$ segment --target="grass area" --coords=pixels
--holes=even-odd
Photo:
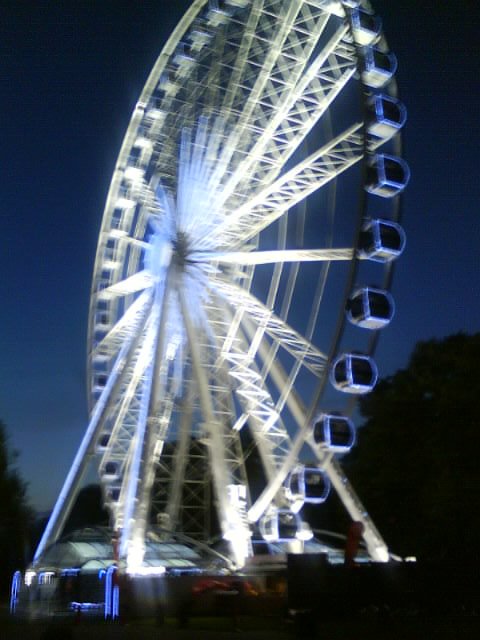
[[[74,618],[30,621],[19,619],[4,615],[0,617],[0,640],[81,640],[129,640],[135,638],[149,640],[154,638],[171,639],[193,638],[204,639],[214,638],[218,640],[245,635],[252,639],[256,638],[281,640],[288,637],[285,633],[285,624],[277,617],[241,616],[237,619],[227,616],[192,616],[186,624],[180,625],[177,619],[168,617],[159,626],[154,618],[133,619],[121,622],[106,622],[100,619],[83,617],[78,620]]]
[[[4,610],[0,616],[0,640],[79,640],[187,640],[232,640],[243,637],[249,640],[290,640],[316,638],[324,640],[477,640],[480,636],[480,616],[468,615],[457,616],[447,615],[426,616],[422,615],[400,616],[390,616],[365,613],[354,618],[338,617],[330,619],[317,619],[313,616],[299,615],[293,620],[279,616],[243,615],[236,619],[229,616],[192,616],[182,628],[176,619],[167,616],[160,627],[154,618],[135,619],[124,623],[108,623],[98,619],[85,617],[78,620],[72,617],[65,620],[54,619],[50,622],[41,621],[31,622],[12,618]]]

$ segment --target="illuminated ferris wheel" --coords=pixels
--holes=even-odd
[[[388,290],[392,263],[402,252],[406,240],[399,222],[399,196],[410,178],[408,168],[400,156],[399,132],[406,120],[405,108],[396,96],[395,61],[369,2],[345,0],[194,0],[159,56],[136,105],[117,162],[108,195],[98,245],[91,296],[88,355],[92,418],[36,554],[58,538],[90,460],[96,460],[106,506],[120,538],[119,555],[130,572],[141,566],[150,522],[208,540],[200,507],[210,486],[222,536],[228,543],[233,564],[241,567],[253,552],[252,537],[293,546],[312,535],[300,514],[303,504],[323,502],[333,486],[353,519],[363,523],[365,543],[373,560],[388,560],[388,549],[340,468],[337,457],[351,448],[356,437],[350,407],[353,396],[373,389],[378,375],[372,356],[377,332],[391,321],[395,306]],[[252,482],[250,455],[261,462]]]

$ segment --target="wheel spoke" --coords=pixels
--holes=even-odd
[[[167,467],[167,472],[169,477],[164,479],[165,484],[168,484],[168,497],[166,503],[163,507],[163,512],[167,514],[168,518],[168,523],[172,531],[175,531],[179,522],[182,493],[186,478],[186,466],[191,440],[191,434],[193,407],[193,394],[190,388],[181,416],[177,448],[174,461],[170,468]]]
[[[112,296],[126,296],[143,290],[151,286],[153,282],[152,274],[145,270],[137,273],[103,290],[102,295],[103,298],[108,298]]]
[[[244,84],[243,80],[247,69],[248,60],[252,53],[257,31],[262,30],[261,22],[263,15],[264,0],[253,0],[251,9],[245,25],[243,36],[229,74],[229,78],[221,108],[221,113],[230,113],[241,105],[243,93],[241,88]]]
[[[229,307],[225,306],[225,302],[219,302],[210,306],[211,325],[217,330],[217,335],[224,335],[224,341],[215,363],[215,370],[222,369],[228,363],[228,376],[235,381],[235,393],[245,413],[236,420],[232,427],[233,431],[239,431],[248,420],[254,431],[266,472],[268,477],[274,477],[278,464],[278,460],[284,457],[289,443],[289,437],[281,420],[262,377],[257,368],[255,362],[256,351],[253,345],[248,346],[239,324],[233,319]]]
[[[324,374],[327,359],[326,355],[322,353],[302,336],[252,295],[245,292],[240,286],[218,280],[210,286],[234,308],[242,307],[264,330],[267,334],[292,355],[297,358],[301,358],[307,368],[318,377]]]
[[[279,218],[290,208],[300,202],[361,160],[363,156],[363,143],[361,134],[362,124],[357,122],[339,136],[311,155],[231,214],[215,229],[214,234],[221,246],[237,246],[245,243]],[[210,245],[213,240],[211,236],[209,240]]]
[[[272,143],[272,136],[302,94],[304,89],[302,77],[312,54],[329,19],[328,14],[312,10],[306,3],[291,2],[288,14],[280,27],[276,28],[269,10],[261,15],[257,29],[262,36],[257,36],[248,52],[239,52],[238,60],[242,70],[246,69],[254,80],[253,86],[249,89],[250,79],[247,75],[239,84],[244,90],[238,91],[240,116],[230,137],[229,152],[234,160],[233,164],[234,168],[232,176],[224,186],[222,193],[225,202],[242,179],[243,180],[258,173],[254,170],[266,147]],[[248,153],[238,157],[234,156],[233,150],[248,148]],[[250,148],[245,144],[248,139]]]
[[[154,303],[144,349],[139,355],[134,372],[135,377],[142,377],[139,405],[134,422],[134,436],[132,440],[128,474],[126,481],[124,512],[124,519],[120,544],[120,555],[126,558],[129,569],[135,569],[142,564],[145,550],[145,536],[149,509],[151,489],[154,477],[154,465],[144,465],[143,461],[153,458],[156,437],[166,436],[159,433],[161,428],[167,429],[169,421],[163,422],[159,416],[160,406],[159,397],[162,386],[162,369],[166,366],[163,356],[165,328],[169,303],[170,279],[157,283]],[[168,407],[170,403],[164,402],[162,408]]]
[[[214,404],[209,387],[206,368],[202,366],[202,360],[198,343],[184,293],[180,288],[179,292],[180,305],[189,345],[192,362],[192,367],[197,385],[202,413],[205,421],[204,425],[210,441],[209,451],[211,458],[214,485],[219,508],[220,525],[225,539],[232,541],[232,552],[237,562],[241,567],[249,553],[248,547],[250,534],[247,530],[243,514],[238,510],[238,506],[231,503],[228,498],[227,488],[233,484],[233,479],[226,452],[224,435],[225,426],[219,422],[215,413]]]
[[[152,294],[151,290],[147,290],[139,296],[136,300],[111,328],[107,325],[101,322],[95,322],[94,326],[94,330],[100,332],[100,335],[107,331],[103,338],[99,339],[95,345],[90,359],[93,360],[98,356],[100,360],[110,355],[118,349],[127,341],[139,333],[140,327],[151,308],[152,302]]]
[[[224,189],[225,201],[237,187],[239,192],[243,191],[242,187],[254,175],[256,182],[264,183],[273,179],[327,110],[354,74],[356,68],[355,61],[354,47],[344,41],[348,29],[342,24],[316,58],[305,68],[310,55],[321,34],[310,42],[310,46],[304,51],[302,59],[298,60],[296,72],[289,80],[290,90],[279,95],[268,96],[268,101],[259,101],[255,121],[261,124],[260,131],[253,147],[240,163]],[[273,115],[269,114],[266,108],[271,102],[278,103]],[[323,15],[320,21],[324,27],[328,18]]]
[[[227,264],[246,265],[258,265],[297,262],[323,262],[352,260],[354,254],[354,250],[349,248],[345,249],[337,249],[280,250],[262,251],[236,251],[221,253],[201,254],[192,257],[200,261],[205,260]]]
[[[224,160],[230,160],[234,157],[234,153],[241,149],[243,157],[247,152],[243,151],[246,141],[251,139],[252,135],[253,114],[275,71],[280,72],[283,63],[283,67],[292,67],[292,61],[284,58],[286,48],[288,49],[290,44],[288,38],[293,32],[293,28],[302,4],[301,0],[291,0],[282,21],[278,22],[272,18],[272,14],[267,10],[263,13],[260,33],[264,34],[264,38],[258,37],[246,65],[248,75],[244,80],[248,90],[242,92],[241,110],[236,119],[235,127],[229,136],[222,155]],[[240,163],[234,158],[235,167]]]

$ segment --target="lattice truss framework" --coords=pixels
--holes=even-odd
[[[120,553],[130,567],[141,562],[151,506],[159,522],[201,539],[208,539],[208,523],[201,508],[212,485],[223,537],[232,543],[232,557],[240,565],[251,552],[251,529],[271,505],[289,506],[282,485],[306,440],[315,394],[328,372],[330,338],[316,329],[331,312],[326,289],[327,275],[355,259],[355,217],[345,216],[350,235],[334,233],[338,220],[329,200],[336,177],[358,173],[367,144],[361,108],[350,108],[358,97],[357,52],[341,3],[318,0],[239,0],[228,3],[228,11],[196,0],[160,54],[131,119],[109,191],[95,265],[90,319],[89,356],[92,420],[43,541],[47,544],[58,536],[89,458],[96,455],[106,503],[111,510],[114,527],[122,532]],[[347,509],[365,523],[371,552],[385,545],[330,453],[316,449],[312,455],[346,497]],[[267,484],[254,502],[248,487],[240,431],[248,426],[262,462]],[[311,194],[320,194],[315,235],[311,236],[305,204]],[[295,309],[304,302],[305,281],[311,289],[308,317],[300,321]]]

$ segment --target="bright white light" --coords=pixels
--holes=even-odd
[[[150,149],[152,146],[152,142],[146,138],[144,137],[139,137],[135,140],[134,147],[145,149]]]
[[[158,109],[151,108],[147,113],[148,118],[150,118],[156,120],[163,120],[165,117],[165,113]]]
[[[248,414],[244,413],[238,418],[232,428],[232,430],[236,431],[240,431],[245,424],[248,418]]]
[[[138,571],[142,569],[143,564],[144,552],[144,546],[142,541],[135,540],[131,543],[128,550],[127,565],[126,572],[130,574],[137,574]]]
[[[311,540],[313,537],[313,533],[310,527],[306,522],[302,521],[299,526],[295,535],[298,540],[305,541]]]
[[[144,174],[144,170],[137,167],[127,167],[124,174],[126,179],[133,182],[141,182],[143,178]]]
[[[140,566],[135,568],[127,568],[127,572],[129,575],[142,576],[160,576],[166,574],[166,568],[162,566],[155,567],[151,566]]]
[[[389,553],[387,548],[383,547],[377,547],[375,555],[375,560],[379,561],[380,562],[388,562],[389,560]]]
[[[136,202],[132,200],[127,198],[121,197],[119,197],[116,202],[116,208],[122,209],[126,209],[134,206]]]
[[[223,539],[227,540],[230,544],[234,559],[235,564],[237,568],[241,568],[245,563],[250,554],[249,551],[249,540],[251,533],[245,526],[239,526],[235,527],[233,526],[223,534]]]
[[[26,586],[31,586],[31,585],[33,581],[36,576],[36,572],[34,571],[26,571],[24,581]]]
[[[226,526],[223,527],[224,530],[223,539],[229,541],[235,559],[235,563],[238,568],[244,565],[247,557],[250,555],[250,542],[251,532],[249,528],[243,520],[241,514],[246,512],[246,486],[242,484],[230,484],[226,486],[229,505],[226,511]]]
[[[166,351],[166,359],[173,361],[175,358],[176,354],[181,342],[181,337],[177,334],[172,337],[167,346]]]
[[[109,236],[113,238],[120,238],[124,237],[128,235],[126,231],[119,229],[111,229],[109,232]]]
[[[291,512],[297,515],[304,505],[305,501],[303,498],[299,497],[290,502],[289,505]]]
[[[231,484],[227,486],[227,494],[230,502],[233,506],[237,506],[241,507],[245,506],[246,496],[246,486],[242,484]]]
[[[169,266],[172,258],[172,246],[168,237],[162,234],[154,233],[150,239],[150,251],[147,252],[146,257],[146,265],[147,269],[153,276],[157,276],[163,273],[165,268]]]
[[[175,345],[170,342],[167,346],[166,353],[166,359],[171,361],[174,359],[176,350],[176,345]]]

